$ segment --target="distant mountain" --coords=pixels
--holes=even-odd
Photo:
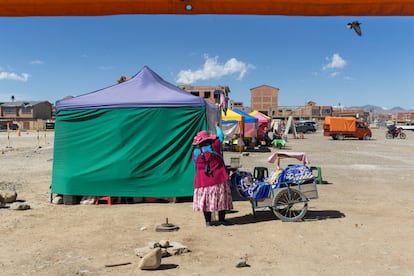
[[[349,108],[356,109],[363,109],[367,112],[371,112],[370,111],[377,113],[389,113],[406,112],[413,112],[413,110],[407,110],[403,108],[399,107],[394,107],[390,109],[385,108],[373,105],[366,105],[362,106],[354,106]]]

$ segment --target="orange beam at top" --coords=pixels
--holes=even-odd
[[[23,16],[95,16],[129,14],[175,14],[185,15],[208,14],[261,15],[311,16],[410,16],[414,15],[414,0],[0,0],[0,16],[16,17]]]

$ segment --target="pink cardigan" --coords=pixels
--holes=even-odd
[[[194,187],[197,188],[212,186],[217,185],[221,183],[227,182],[229,178],[225,164],[223,159],[219,156],[210,152],[206,151],[198,156],[195,162],[196,169],[196,173],[194,181]],[[222,156],[221,147],[221,143],[219,139],[215,139],[211,145],[213,150]],[[206,163],[209,162],[211,174],[206,175],[205,171]],[[193,161],[194,159],[194,149],[193,151]],[[202,155],[204,155],[204,161]]]

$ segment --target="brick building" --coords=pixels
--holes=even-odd
[[[196,96],[202,97],[209,102],[214,103],[220,103],[220,94],[224,94],[224,98],[225,97],[228,103],[230,90],[228,86],[197,86],[185,85],[181,85],[178,87]]]
[[[47,101],[29,101],[27,102],[21,101],[11,102],[6,102],[0,103],[0,124],[4,125],[8,123],[11,124],[16,124],[22,129],[33,129],[38,128],[39,122],[43,122],[48,120],[52,120],[52,113],[53,107],[51,103]]]
[[[230,101],[230,109],[238,109],[244,111],[246,110],[244,110],[244,106],[243,102],[234,101]]]
[[[296,120],[323,120],[327,116],[332,116],[333,112],[332,106],[318,106],[314,101],[309,101],[303,106],[279,106],[276,112],[273,117],[278,119],[285,118],[292,116]]]
[[[392,116],[392,120],[398,122],[396,123],[409,124],[414,124],[414,112],[408,111],[406,112],[397,112]]]
[[[250,89],[251,95],[251,109],[256,110],[267,115],[272,117],[275,115],[278,108],[278,99],[279,89],[268,85],[263,85]]]

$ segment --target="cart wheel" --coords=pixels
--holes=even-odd
[[[307,200],[305,196],[298,190],[294,189],[283,189],[273,198],[272,205],[272,210],[276,217],[283,221],[288,222],[293,222],[301,220],[305,215],[307,211]]]

